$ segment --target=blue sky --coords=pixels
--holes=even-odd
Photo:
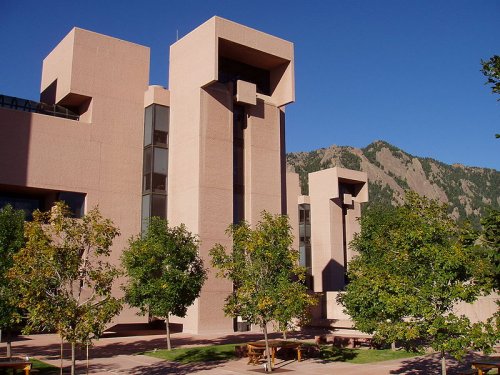
[[[151,47],[151,84],[168,85],[169,45],[182,36],[215,14],[291,41],[295,44],[296,78],[296,102],[287,107],[287,151],[306,151],[335,144],[362,147],[381,138],[414,155],[432,157],[445,162],[500,169],[500,141],[494,138],[494,133],[500,133],[500,101],[484,83],[485,79],[480,72],[480,61],[500,52],[500,0],[444,0],[312,1],[211,0],[155,1],[74,0],[58,1],[5,1],[0,1],[0,93],[38,100],[42,60],[71,29],[77,26]]]

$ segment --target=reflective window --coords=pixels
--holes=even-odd
[[[13,190],[5,191],[0,191],[0,209],[8,204],[10,204],[15,210],[23,210],[25,213],[25,218],[29,221],[33,219],[32,214],[35,210],[47,211],[58,201],[64,201],[74,217],[79,218],[83,216],[85,212],[85,202],[86,194],[74,192],[60,191],[41,189],[28,189],[24,191],[17,191]]]
[[[43,209],[41,200],[34,198],[27,198],[7,196],[0,194],[0,209],[8,205],[11,205],[13,209],[18,210],[23,210],[25,214],[25,219],[30,222],[33,219],[32,214],[36,209],[41,210]]]
[[[79,218],[84,215],[85,203],[85,194],[80,193],[68,192],[60,192],[57,200],[63,201],[67,204],[70,210],[74,215],[74,216]]]
[[[143,195],[142,200],[142,204],[141,225],[141,230],[144,232],[147,228],[149,221],[151,210],[151,195]]]
[[[153,171],[156,173],[165,174],[166,176],[167,172],[168,157],[168,153],[167,149],[160,148],[154,147],[154,164]]]
[[[153,117],[153,104],[145,109],[144,131],[144,146],[150,145],[152,142]]]
[[[166,208],[167,199],[166,195],[153,194],[152,197],[151,216],[157,216],[162,218],[166,218]]]
[[[155,120],[154,129],[159,131],[168,132],[169,128],[169,108],[164,106],[159,105],[155,105]]]
[[[167,182],[167,176],[163,174],[161,174],[153,173],[152,178],[151,189],[155,192],[166,192]]]
[[[143,195],[142,210],[142,230],[144,231],[147,227],[147,223],[150,217],[155,216],[166,218],[167,214],[166,207],[167,203],[168,141],[169,119],[169,108],[157,104],[153,104],[145,109],[144,136],[143,171],[143,193],[150,193]]]
[[[300,204],[299,207],[299,264],[304,267],[306,267],[306,284],[309,289],[313,289],[312,271],[311,246],[311,234],[310,211],[310,204]]]

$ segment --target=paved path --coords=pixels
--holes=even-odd
[[[247,365],[247,359],[243,359],[220,362],[209,362],[189,364],[182,364],[165,361],[136,353],[165,347],[165,340],[162,331],[134,332],[132,336],[108,337],[100,339],[90,351],[89,373],[94,374],[130,374],[134,375],[145,374],[153,375],[174,374],[216,374],[220,375],[241,374],[254,374],[263,373],[263,367]],[[277,360],[274,373],[289,373],[293,375],[329,374],[358,375],[362,374],[377,375],[397,374],[420,375],[440,374],[440,363],[438,357],[431,355],[408,359],[388,361],[363,365],[338,362],[325,362],[318,359],[307,359],[299,363],[294,360]],[[22,336],[18,341],[13,343],[13,355],[34,357],[55,365],[59,366],[60,343],[58,336],[50,334]],[[214,344],[246,342],[262,338],[262,334],[248,333],[227,335],[223,336],[209,335],[190,335],[177,333],[172,336],[172,346],[177,347],[184,347]],[[78,367],[77,374],[85,374],[85,351],[78,351]],[[458,374],[457,370],[466,368],[455,361],[449,361],[449,375]],[[69,366],[70,349],[69,344],[65,344],[64,351],[65,360],[63,366]],[[313,339],[313,335],[299,334],[298,339]],[[0,344],[0,352],[4,354],[5,344]]]

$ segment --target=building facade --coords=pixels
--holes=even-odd
[[[352,255],[347,246],[356,228],[361,204],[367,200],[366,174],[337,168],[310,174],[310,197],[301,196],[297,175],[286,172],[285,147],[285,106],[294,101],[294,52],[292,43],[215,16],[173,44],[170,49],[169,89],[149,85],[149,48],[75,27],[43,61],[39,102],[0,95],[0,206],[9,203],[28,212],[38,209],[46,210],[57,200],[65,200],[78,217],[95,205],[120,228],[121,235],[113,244],[113,261],[117,262],[130,237],[143,231],[150,216],[166,217],[171,225],[183,223],[201,238],[200,255],[209,266],[208,250],[217,242],[231,248],[231,240],[224,234],[228,225],[245,220],[252,225],[258,221],[262,210],[278,214],[288,214],[295,233],[295,247],[300,249],[302,264],[308,268],[308,283],[314,292],[337,292],[344,287],[345,266]],[[231,332],[236,329],[235,320],[224,316],[222,306],[232,287],[230,281],[215,278],[214,272],[210,272],[200,297],[189,309],[187,317],[171,320],[183,325],[183,331],[192,333]],[[125,309],[116,322],[144,322],[133,309]],[[322,309],[327,313],[333,297],[328,296]]]

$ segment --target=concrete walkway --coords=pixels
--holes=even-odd
[[[249,365],[246,358],[220,362],[210,362],[187,364],[174,363],[139,354],[145,351],[166,347],[163,331],[142,331],[138,332],[128,332],[129,336],[110,335],[100,339],[90,351],[89,372],[93,374],[148,374],[152,375],[169,374],[256,374],[264,372],[262,367]],[[295,360],[283,360],[277,359],[274,373],[307,374],[338,374],[353,375],[365,374],[375,375],[398,374],[421,375],[440,374],[440,362],[436,355],[429,355],[407,359],[388,361],[362,365],[339,362],[327,362],[317,359],[307,359],[299,363]],[[13,354],[17,356],[31,356],[59,367],[60,344],[59,336],[50,334],[42,334],[21,337],[13,343]],[[241,333],[221,336],[213,335],[190,335],[175,332],[172,336],[172,347],[186,347],[204,345],[245,342],[262,339],[262,334],[250,333]],[[78,351],[77,374],[86,374],[85,351]],[[448,360],[449,375],[456,374],[466,367],[452,360]],[[69,367],[70,349],[69,344],[64,344],[64,367]],[[312,340],[315,333],[298,333],[294,338]],[[5,344],[0,344],[0,353],[5,354]]]

